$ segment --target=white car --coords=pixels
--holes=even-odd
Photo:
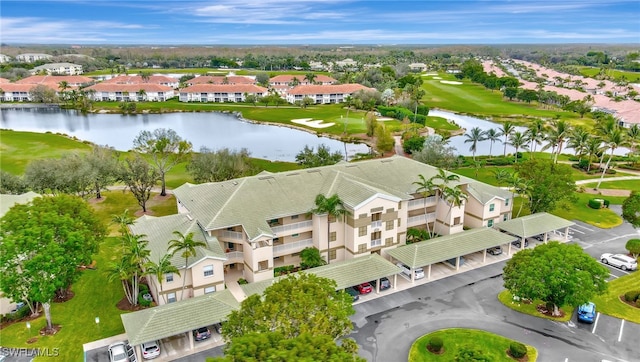
[[[146,359],[152,359],[158,357],[160,354],[160,349],[159,345],[156,340],[151,342],[143,343],[141,347],[142,351],[143,358]]]
[[[109,354],[110,362],[129,362],[128,355],[126,349],[126,342],[117,342],[108,346],[108,350]]]
[[[609,264],[616,267],[620,268],[623,270],[637,270],[638,266],[637,260],[633,258],[623,254],[616,254],[606,253],[601,255],[600,260],[605,264]]]
[[[423,268],[419,267],[414,269],[414,278],[415,280],[424,278],[425,276]],[[409,267],[402,263],[397,263],[396,265],[402,269],[402,273],[409,277],[411,277],[410,271]]]

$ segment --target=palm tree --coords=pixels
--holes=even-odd
[[[490,141],[490,158],[492,158],[492,147],[494,143],[494,142],[498,141],[501,135],[500,131],[497,130],[493,128],[491,128],[484,132],[485,138],[485,139]]]
[[[165,254],[157,263],[150,261],[145,266],[145,274],[155,276],[156,281],[159,289],[158,294],[163,296],[165,304],[167,303],[166,295],[163,294],[163,282],[164,275],[168,274],[173,273],[180,275],[179,271],[176,267],[172,265],[170,260],[171,256],[170,254]]]
[[[424,212],[425,216],[426,230],[430,237],[433,237],[429,227],[429,222],[427,216],[427,207],[426,198],[435,195],[437,188],[432,179],[431,178],[427,179],[420,173],[418,176],[420,180],[412,183],[417,186],[416,192],[419,192],[425,198],[424,203]]]
[[[330,218],[333,217],[337,219],[339,217],[343,217],[350,214],[348,210],[344,206],[343,202],[337,194],[335,194],[327,198],[322,194],[318,194],[315,199],[315,207],[309,212],[318,215],[327,215],[327,263],[330,264]]]
[[[604,149],[602,146],[602,142],[600,138],[591,136],[588,140],[585,146],[584,151],[588,158],[588,165],[587,172],[589,172],[594,157],[597,158],[599,154],[603,154]]]
[[[536,150],[536,144],[541,145],[546,129],[544,121],[540,119],[535,119],[531,125],[528,128],[526,132],[527,138],[530,143],[529,148],[534,154]]]
[[[567,147],[574,149],[576,156],[579,156],[579,161],[581,161],[583,154],[584,156],[585,151],[588,141],[591,137],[591,134],[582,126],[576,126],[570,133],[568,142]]]
[[[504,155],[502,156],[506,157],[506,148],[508,143],[508,139],[511,134],[515,131],[515,127],[513,123],[507,121],[502,124],[502,126],[500,130],[501,135],[504,136],[504,143],[503,141],[504,147]]]
[[[133,276],[133,269],[130,264],[126,258],[121,258],[119,262],[112,262],[107,271],[107,277],[109,281],[120,280],[125,294],[125,296],[131,305],[134,305],[134,301],[132,298],[132,289],[130,285],[129,281]]]
[[[626,139],[626,135],[620,127],[615,127],[609,134],[605,135],[604,140],[606,146],[611,152],[606,164],[602,172],[601,176],[595,190],[599,189],[600,185],[609,166],[611,160],[613,156],[615,150],[619,147],[629,146],[628,140]]]
[[[509,138],[509,142],[508,144],[515,148],[515,163],[517,163],[518,153],[519,149],[523,149],[526,150],[528,149],[527,142],[527,138],[524,133],[517,131],[516,130]]]
[[[497,182],[499,186],[500,185],[504,182],[505,184],[509,180],[511,175],[507,169],[501,168],[499,169],[495,169],[492,171]]]
[[[554,163],[557,163],[557,157],[561,152],[564,141],[569,135],[571,130],[570,125],[566,121],[562,120],[554,120],[549,128],[548,133],[546,139],[550,142],[542,149],[546,149],[552,146],[552,150]]]
[[[465,139],[464,143],[471,143],[471,145],[468,151],[472,151],[473,155],[473,160],[475,161],[476,160],[475,155],[477,150],[477,146],[478,142],[484,141],[486,138],[484,137],[484,133],[479,127],[475,127],[468,131],[470,132],[465,134],[466,139]]]
[[[450,215],[453,207],[461,207],[466,200],[468,199],[468,195],[464,193],[461,187],[458,185],[453,187],[445,187],[443,195],[444,195],[444,199],[449,205],[449,209],[447,215],[447,220],[449,225],[453,224],[449,222]]]
[[[309,84],[314,84],[314,80],[315,80],[317,76],[313,73],[307,73],[304,78]]]
[[[635,162],[635,157],[639,152],[638,148],[637,147],[638,142],[640,142],[640,127],[638,124],[634,124],[634,125],[627,129],[627,137],[629,141],[632,153],[633,156],[634,154],[634,160]]]
[[[512,193],[512,202],[515,202],[515,195],[516,193],[522,196],[527,195],[530,185],[530,181],[520,177],[517,172],[509,173],[506,180],[508,183]],[[520,216],[524,202],[521,202],[519,210],[516,216],[516,218]]]
[[[179,252],[181,254],[179,255],[185,259],[185,274],[182,279],[183,279],[183,283],[181,295],[181,300],[183,300],[183,296],[186,279],[187,275],[186,274],[188,267],[188,261],[189,257],[196,256],[196,247],[206,247],[207,245],[205,242],[196,240],[194,238],[194,233],[189,233],[185,235],[179,231],[174,231],[173,233],[177,238],[169,241],[169,247],[168,249],[172,256]]]
[[[138,99],[140,101],[144,100],[144,96],[146,95],[146,91],[143,89],[139,89],[137,93]]]
[[[447,174],[447,173],[444,169],[438,168],[438,174],[432,176],[429,180],[434,183],[435,187],[437,188],[438,194],[440,199],[445,200],[445,191],[448,187],[447,185],[451,182],[457,181],[461,178],[457,175],[452,173]],[[434,222],[434,226],[433,235],[435,235],[435,225],[437,221],[437,216],[439,201],[436,205],[436,211],[435,209],[436,217],[436,222]],[[435,181],[440,181],[440,183],[436,183]]]
[[[122,259],[127,259],[132,271],[131,282],[131,286],[132,290],[131,295],[133,301],[132,305],[137,305],[139,286],[139,279],[143,272],[143,265],[147,263],[150,252],[147,248],[148,241],[144,239],[147,236],[142,234],[138,235],[129,233],[123,236],[126,249]]]

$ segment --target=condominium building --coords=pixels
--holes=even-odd
[[[257,282],[274,278],[274,268],[287,265],[299,265],[300,252],[307,247],[315,247],[329,263],[375,254],[390,259],[388,251],[405,244],[408,228],[428,229],[442,235],[462,232],[464,227],[492,226],[511,217],[511,192],[461,176],[458,181],[450,181],[447,186],[452,187],[459,186],[466,196],[457,203],[446,199],[435,189],[426,198],[418,189],[419,174],[428,179],[441,174],[437,168],[403,157],[395,156],[390,158],[372,160],[278,173],[263,172],[257,175],[222,182],[201,184],[186,184],[174,190],[179,214],[165,217],[145,217],[138,219],[131,229],[134,233],[147,235],[152,253],[152,261],[157,262],[166,251],[174,229],[183,233],[192,232],[194,236],[205,243],[185,267],[184,259],[175,256],[172,261],[182,274],[162,281],[162,293],[171,293],[171,301],[175,300],[185,278],[185,297],[205,294],[209,291],[223,289],[227,273],[241,274],[248,282]],[[310,212],[315,208],[317,195],[328,197],[337,194],[348,213],[343,218]],[[154,299],[164,305],[163,297]]]

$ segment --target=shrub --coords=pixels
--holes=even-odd
[[[440,352],[443,346],[443,339],[437,336],[433,336],[428,342],[427,346],[430,351],[435,352]]]
[[[631,290],[633,291],[626,292],[624,296],[626,302],[634,302],[640,298],[640,290]]]
[[[519,358],[523,357],[527,354],[527,350],[525,345],[521,343],[517,342],[513,342],[510,344],[509,351],[511,356],[515,358]]]
[[[588,204],[589,207],[593,209],[599,209],[601,208],[603,204],[603,200],[601,199],[597,199],[593,198],[595,199],[589,199]]]
[[[238,278],[238,283],[239,285],[243,285],[248,284],[248,281],[246,279],[242,278],[240,278],[239,280]]]
[[[276,267],[274,268],[274,272],[275,276],[283,275],[284,274],[288,274],[294,271],[295,268],[294,265],[285,265],[287,266]]]
[[[609,208],[610,202],[609,200],[604,199],[603,203],[605,208]]]
[[[150,307],[152,302],[152,301],[145,300],[143,297],[144,294],[149,292],[144,292],[146,293],[140,293],[138,296],[138,304],[143,307]]]
[[[456,356],[455,361],[468,362],[491,362],[491,358],[490,360],[489,357],[485,356],[483,351],[477,347],[469,346],[462,346]]]
[[[139,294],[142,294],[149,293],[149,289],[148,285],[144,284],[139,284]]]

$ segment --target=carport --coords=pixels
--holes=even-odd
[[[143,343],[159,340],[184,333],[188,335],[191,350],[194,350],[194,339],[192,330],[227,320],[227,316],[234,310],[239,309],[239,303],[228,289],[159,306],[121,315],[122,320],[130,345],[134,346],[138,360],[142,362],[140,346]]]
[[[412,283],[413,281],[413,271],[415,268],[428,266],[427,279],[431,279],[431,265],[445,261],[449,259],[456,258],[456,270],[459,270],[459,257],[468,254],[480,251],[483,251],[483,263],[486,263],[486,249],[504,244],[509,244],[517,238],[490,228],[486,228],[473,229],[454,234],[439,237],[403,246],[387,251],[390,256],[408,266],[412,271]]]
[[[551,232],[564,229],[564,241],[568,239],[568,229],[576,223],[545,212],[525,216],[518,218],[498,223],[494,227],[502,231],[520,238],[520,250],[525,247],[526,238],[538,235],[543,234],[543,242],[547,243],[548,233]],[[511,255],[511,245],[509,243],[508,254]]]
[[[303,272],[325,278],[332,279],[336,282],[337,286],[336,290],[340,290],[376,279],[376,293],[379,293],[379,279],[383,277],[389,277],[393,275],[393,288],[396,289],[397,275],[400,271],[399,267],[391,263],[378,254],[369,255],[348,260],[337,262],[322,266],[305,270]],[[262,294],[267,287],[271,285],[283,276],[274,279],[243,285],[241,287],[246,297],[255,294]]]

